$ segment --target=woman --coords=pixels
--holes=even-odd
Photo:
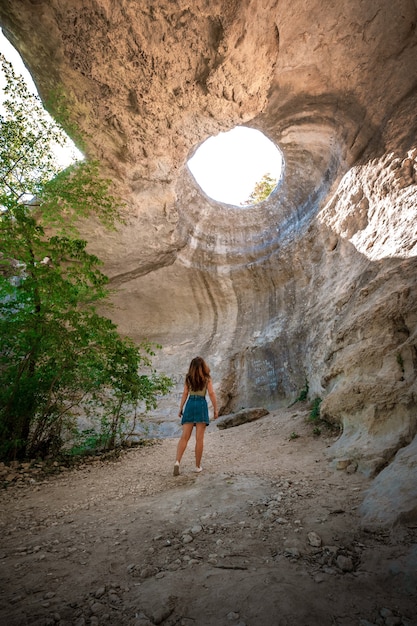
[[[194,424],[196,427],[196,438],[195,455],[196,465],[195,472],[202,472],[201,461],[203,450],[205,429],[209,422],[208,408],[206,398],[206,393],[208,392],[214,411],[214,419],[218,418],[217,402],[210,375],[210,369],[202,357],[195,357],[191,362],[186,377],[180,405],[179,416],[181,418],[182,430],[182,435],[178,443],[176,461],[174,467],[174,476],[178,476],[181,459],[184,453],[191,435]]]

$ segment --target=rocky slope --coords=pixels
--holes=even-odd
[[[99,626],[158,626],[417,626],[416,523],[406,522],[391,532],[362,528],[358,507],[372,479],[348,470],[334,471],[322,455],[335,436],[324,428],[320,436],[313,435],[307,407],[298,405],[290,410],[279,409],[251,423],[219,431],[213,423],[206,434],[202,473],[194,474],[193,439],[186,451],[178,478],[172,475],[177,440],[168,438],[154,446],[133,449],[112,460],[93,459],[70,471],[58,467],[55,474],[44,475],[39,467],[25,468],[0,491],[0,526],[2,533],[0,556],[0,621],[8,626]]]

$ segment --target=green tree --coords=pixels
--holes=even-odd
[[[65,135],[45,113],[39,98],[29,93],[23,80],[15,75],[10,64],[2,57],[2,70],[7,84],[0,118],[0,459],[8,459],[57,453],[71,434],[76,436],[78,415],[89,415],[96,420],[101,447],[112,447],[126,434],[127,420],[138,412],[156,406],[158,396],[167,392],[172,384],[168,378],[155,372],[152,367],[153,346],[146,342],[137,347],[130,339],[121,337],[112,321],[97,312],[97,305],[106,304],[108,279],[100,270],[101,260],[86,251],[86,242],[78,237],[77,219],[95,216],[112,229],[120,218],[120,203],[109,192],[109,181],[100,177],[98,163],[78,162],[61,173],[54,160],[53,146],[65,142]]]
[[[268,198],[277,185],[277,180],[271,177],[269,173],[263,175],[261,180],[257,182],[253,190],[250,195],[246,201],[241,204],[244,206],[257,204]]]

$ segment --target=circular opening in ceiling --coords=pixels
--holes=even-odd
[[[240,126],[227,132],[221,133],[206,140],[195,152],[187,164],[196,181],[206,195],[217,201],[237,206],[246,206],[256,204],[267,198],[276,187],[281,178],[283,166],[283,157],[281,152],[274,143],[258,130],[246,127]]]

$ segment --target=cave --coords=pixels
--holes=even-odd
[[[290,405],[308,380],[310,398],[320,397],[322,417],[341,426],[341,436],[329,452],[329,460],[354,459],[359,471],[404,485],[402,502],[396,506],[396,516],[416,516],[416,486],[411,479],[417,453],[417,360],[416,335],[417,324],[416,115],[417,9],[414,0],[380,1],[377,6],[358,0],[331,3],[325,8],[316,0],[246,0],[125,2],[112,3],[105,0],[4,0],[0,7],[0,25],[27,65],[45,103],[57,92],[63,93],[73,121],[84,138],[86,158],[97,158],[125,202],[126,225],[111,233],[92,222],[83,227],[91,251],[101,258],[116,294],[112,317],[122,332],[139,342],[145,337],[162,345],[154,365],[176,379],[175,391],[161,402],[159,415],[174,413],[184,374],[191,357],[202,353],[212,368],[222,414],[231,413],[245,407],[263,406],[269,409]],[[210,199],[199,188],[186,165],[189,157],[207,138],[241,125],[261,131],[281,149],[285,166],[279,186],[265,202],[242,209]],[[382,513],[391,519],[390,502]]]

